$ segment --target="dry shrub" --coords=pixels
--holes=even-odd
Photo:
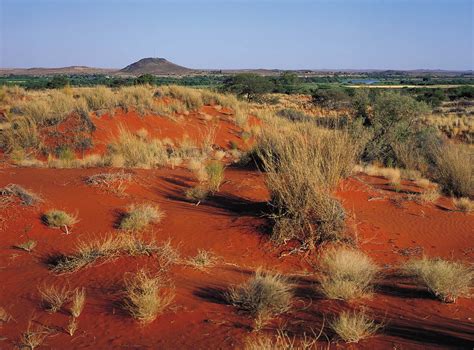
[[[170,252],[169,244],[166,243],[162,246],[157,245],[153,240],[148,241],[143,238],[135,235],[125,233],[120,235],[112,234],[101,237],[78,242],[75,253],[67,255],[63,254],[50,258],[49,264],[52,271],[59,274],[71,273],[90,266],[100,260],[108,260],[123,255],[136,256],[145,255],[149,256],[153,255],[157,255],[159,259],[163,256],[165,262],[173,256]],[[169,256],[166,259],[165,255]]]
[[[71,292],[66,285],[61,287],[54,285],[49,285],[49,286],[45,284],[41,287],[39,289],[40,296],[44,307],[47,311],[52,312],[56,312],[60,310],[63,304],[67,302],[71,296]]]
[[[474,164],[472,160],[472,153],[467,146],[459,145],[446,145],[437,149],[434,153],[434,177],[437,182],[445,193],[458,197],[470,197],[474,196],[474,176],[473,172]]]
[[[242,104],[239,104],[234,107],[234,121],[236,125],[242,128],[246,127],[248,124],[248,117],[249,111],[246,105]]]
[[[431,259],[424,257],[421,259],[414,259],[406,263],[404,268],[407,273],[416,277],[419,283],[423,284],[437,298],[444,302],[455,302],[458,297],[463,296],[468,296],[474,280],[474,269],[459,262],[443,260],[444,259]]]
[[[0,307],[0,327],[2,323],[8,323],[10,321],[11,317],[6,310],[2,307]]]
[[[322,240],[341,239],[344,228],[345,212],[339,201],[332,197],[330,193],[338,184],[340,180],[350,174],[359,153],[359,148],[347,131],[338,131],[320,130],[312,124],[293,124],[284,129],[276,127],[267,127],[263,132],[256,150],[258,160],[266,174],[266,182],[271,194],[271,204],[275,210],[274,218],[276,223],[272,238],[278,242],[283,242],[295,238],[311,246]]]
[[[462,198],[455,198],[453,199],[453,203],[457,210],[467,213],[473,212],[474,210],[474,202],[468,198],[464,197]]]
[[[432,203],[438,200],[438,199],[441,195],[439,191],[439,190],[438,186],[434,186],[424,190],[420,195],[420,198],[421,202],[427,202]]]
[[[84,180],[88,185],[95,186],[99,187],[112,192],[120,195],[123,194],[126,188],[126,184],[132,180],[132,174],[121,171],[120,172],[110,173],[99,173],[88,177]]]
[[[120,223],[120,229],[127,231],[137,231],[141,230],[145,228],[152,223],[159,223],[164,216],[164,214],[157,205],[143,204],[133,204],[128,207],[127,213],[124,216]]]
[[[212,252],[205,250],[203,250],[199,249],[197,254],[193,257],[189,259],[188,259],[187,263],[191,266],[198,269],[203,269],[214,266],[215,265],[217,261],[217,257]]]
[[[372,176],[381,176],[387,179],[391,184],[395,185],[399,185],[401,182],[401,173],[400,169],[396,168],[385,168],[372,165],[370,165],[365,167],[363,171],[369,175]]]
[[[54,210],[50,210],[43,215],[43,221],[47,226],[56,228],[60,228],[64,227],[66,230],[74,225],[78,221],[76,216],[57,209],[52,209]]]
[[[248,314],[255,319],[255,329],[260,329],[272,318],[289,310],[291,306],[291,302],[293,295],[292,288],[285,277],[277,273],[273,274],[258,269],[253,277],[243,284],[237,287],[231,288],[227,295],[227,300],[240,310]]]
[[[79,317],[82,312],[83,308],[84,308],[86,296],[86,292],[84,288],[76,288],[73,293],[71,300],[71,304],[70,311],[71,315],[75,318]]]
[[[203,99],[201,95],[201,91],[199,90],[181,86],[173,85],[163,86],[158,89],[158,94],[162,96],[166,96],[171,97],[180,101],[184,103],[184,104],[188,110],[196,110],[204,105]]]
[[[40,139],[36,124],[34,120],[28,117],[21,117],[12,118],[11,122],[7,124],[9,126],[0,131],[0,148],[7,153],[11,153],[16,150],[25,150],[38,148],[40,144]]]
[[[174,294],[170,291],[163,288],[169,285],[169,281],[166,280],[163,275],[159,275],[153,276],[145,270],[140,270],[135,274],[127,276],[125,280],[125,292],[124,307],[133,317],[141,322],[147,323],[152,321],[170,304],[174,297]]]
[[[348,300],[365,296],[371,292],[373,282],[378,270],[377,265],[365,254],[357,250],[344,247],[330,249],[322,255],[320,262],[320,267],[323,274],[319,288],[322,293],[329,299],[337,299]]]
[[[121,125],[119,128],[119,138],[110,146],[111,155],[117,156],[118,155],[123,158],[123,164],[125,167],[138,168],[151,168],[157,166],[161,166],[167,164],[168,157],[166,149],[160,141],[155,139],[149,140],[145,140],[141,139],[131,132],[127,130]]]
[[[153,90],[149,87],[142,85],[131,86],[121,87],[118,92],[117,97],[117,105],[127,111],[132,109],[141,115],[143,115],[148,111],[153,111],[154,105],[154,95]]]
[[[332,329],[341,339],[347,343],[357,343],[362,340],[374,335],[381,327],[381,326],[377,324],[363,312],[350,312],[344,311],[331,321],[330,325]]]
[[[252,337],[248,339],[245,344],[245,350],[309,350],[313,349],[314,350],[318,349],[317,345],[317,341],[321,334],[314,337],[310,337],[305,334],[303,335],[302,339],[298,339],[295,337],[290,337],[288,334],[281,330],[278,330],[275,338],[268,336],[264,336]]]
[[[216,105],[229,108],[234,108],[241,103],[234,95],[230,94],[224,94],[218,93],[205,89],[201,90],[202,99],[204,104],[209,105]]]
[[[75,333],[78,327],[78,322],[76,318],[75,317],[71,317],[69,321],[64,330],[71,336],[73,336]]]
[[[97,86],[95,87],[80,89],[80,94],[85,100],[87,104],[89,109],[94,111],[103,110],[113,110],[117,104],[116,97],[114,93],[111,89],[104,86]]]
[[[29,252],[33,251],[37,244],[37,242],[33,240],[29,240],[25,242],[17,245],[15,246],[18,250],[19,249]]]
[[[223,181],[224,177],[224,167],[222,163],[218,161],[212,161],[206,165],[205,170],[207,174],[207,186],[208,190],[212,193],[218,192],[219,189]]]
[[[193,187],[189,188],[185,191],[185,195],[187,199],[194,201],[196,201],[198,205],[201,201],[202,201],[207,198],[209,194],[209,190],[206,187],[200,185]]]
[[[25,348],[31,350],[33,350],[42,345],[46,337],[50,335],[50,331],[43,327],[33,330],[31,328],[31,323],[29,323],[26,331],[22,333],[19,341],[21,349]]]
[[[41,198],[33,192],[26,189],[19,185],[15,184],[10,184],[0,189],[0,196],[5,197],[9,197],[13,196],[19,198],[23,205],[31,206],[41,202]]]
[[[166,242],[157,247],[155,254],[157,255],[160,267],[161,270],[165,270],[173,264],[180,262],[180,255],[177,249],[171,245],[171,241],[169,238]]]

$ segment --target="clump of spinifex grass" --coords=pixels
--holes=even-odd
[[[350,248],[340,247],[331,249],[323,254],[320,261],[320,268],[323,275],[321,279],[319,288],[324,295],[330,299],[337,299],[348,300],[365,296],[371,292],[373,282],[378,270],[377,265],[366,255],[360,251]]]
[[[216,264],[217,258],[212,252],[205,250],[199,249],[197,255],[187,260],[189,261],[186,262],[191,266],[198,269],[203,269],[214,266]]]
[[[41,201],[41,198],[33,192],[26,189],[19,185],[15,184],[10,184],[0,189],[0,196],[9,197],[16,197],[20,199],[21,203],[25,205],[30,206],[34,205]]]
[[[357,343],[362,340],[374,335],[381,327],[381,326],[377,324],[363,312],[346,312],[344,311],[330,322],[330,325],[332,329],[341,339],[347,343]]]
[[[44,284],[39,290],[39,291],[43,305],[47,311],[52,312],[56,312],[60,310],[63,305],[69,300],[71,293],[67,286],[62,286],[62,287],[54,285],[48,285]]]
[[[457,210],[461,211],[462,212],[469,213],[474,211],[474,201],[473,201],[466,197],[461,197],[463,198],[455,198],[453,199],[453,203]]]
[[[75,318],[79,317],[85,305],[86,293],[84,288],[78,288],[74,290],[74,291],[71,298],[71,301],[70,312],[74,319]]]
[[[65,228],[66,234],[70,234],[68,228],[72,227],[77,221],[77,217],[60,210],[54,209],[47,212],[43,215],[43,221],[47,226],[57,228]]]
[[[159,246],[154,240],[147,241],[137,235],[127,234],[116,235],[110,234],[102,237],[85,241],[80,241],[74,253],[67,255],[60,255],[51,258],[49,262],[51,270],[59,274],[67,273],[71,273],[90,266],[101,260],[104,261],[117,257],[125,255],[131,256],[150,255],[156,255],[159,260],[163,260],[166,264],[173,263],[168,260],[174,259],[175,254],[170,254],[169,242]]]
[[[33,240],[29,240],[25,242],[17,245],[15,246],[18,250],[19,249],[29,252],[32,252],[35,247],[36,247],[37,243],[37,242]]]
[[[270,205],[274,208],[274,212],[271,216],[275,222],[272,237],[277,243],[283,243],[293,239],[297,240],[311,248],[320,241],[348,239],[344,234],[345,222],[345,212],[340,202],[335,198],[331,194],[341,179],[349,175],[359,154],[360,148],[347,131],[343,130],[322,130],[309,123],[301,123],[295,124],[288,123],[280,125],[266,127],[260,138],[256,149],[257,161],[265,172],[266,182],[271,195]]]
[[[30,322],[26,331],[22,333],[19,341],[21,349],[25,348],[30,350],[34,350],[42,344],[47,336],[50,335],[50,331],[45,329],[44,327],[33,330]]]
[[[125,280],[125,291],[124,308],[136,319],[141,322],[147,323],[152,321],[170,304],[174,297],[174,295],[169,289],[165,289],[165,286],[169,284],[162,275],[152,275],[143,269],[134,274],[127,276]]]
[[[290,308],[293,295],[292,288],[285,277],[277,273],[273,274],[265,272],[258,268],[253,277],[243,284],[230,290],[227,295],[227,300],[240,310],[250,315],[255,321],[255,329],[261,329],[269,320],[278,315],[287,312]]]
[[[154,223],[158,223],[163,218],[164,214],[157,205],[143,204],[133,204],[129,206],[129,207],[127,212],[120,223],[120,229],[127,231],[138,231],[146,228],[149,224]]]
[[[470,292],[474,278],[474,269],[459,262],[443,260],[444,259],[430,259],[425,257],[421,259],[414,259],[408,262],[405,266],[405,271],[409,274],[415,276],[418,282],[423,285],[437,298],[446,303],[455,302],[458,297],[463,296],[470,296]]]

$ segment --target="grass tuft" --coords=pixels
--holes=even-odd
[[[231,288],[227,295],[227,300],[233,305],[243,312],[248,313],[251,317],[255,319],[255,329],[260,329],[272,318],[277,315],[287,312],[290,308],[293,295],[293,291],[286,278],[279,274],[271,274],[258,269],[253,277],[243,284],[237,287]]]
[[[79,317],[84,307],[86,298],[86,292],[84,288],[76,288],[73,293],[71,300],[71,304],[70,311],[71,315],[75,318]]]
[[[474,211],[474,201],[473,201],[466,197],[462,197],[464,198],[455,198],[453,199],[453,203],[457,210],[461,211],[462,212],[469,213]]]
[[[442,301],[448,303],[455,302],[458,297],[463,296],[470,296],[469,292],[474,281],[474,270],[470,267],[468,267],[459,262],[443,260],[444,259],[431,259],[424,257],[425,258],[408,261],[405,267],[405,271],[409,274],[415,276],[419,283],[428,288],[433,295]]]
[[[10,197],[13,196],[19,198],[23,205],[31,206],[37,204],[42,200],[39,196],[17,184],[10,184],[0,189],[0,196]]]
[[[48,311],[53,313],[59,311],[65,302],[69,300],[71,293],[71,291],[65,286],[60,287],[55,285],[44,285],[38,289],[39,291],[43,306]]]
[[[330,322],[330,326],[335,333],[344,341],[347,343],[357,343],[362,340],[374,335],[381,327],[372,320],[363,312],[350,312],[344,311],[333,320]]]
[[[197,255],[192,258],[188,259],[187,263],[191,266],[198,269],[203,269],[211,267],[215,265],[217,261],[217,258],[212,252],[204,250],[199,249]]]
[[[319,288],[322,293],[329,299],[337,299],[348,300],[362,297],[371,292],[373,281],[379,269],[372,260],[365,254],[357,250],[340,246],[339,248],[334,248],[324,253],[321,258],[320,267],[323,274]]]
[[[165,291],[163,287],[168,284],[162,275],[153,276],[144,270],[140,270],[136,274],[128,276],[125,280],[125,294],[124,307],[133,317],[141,322],[147,323],[152,321],[170,304],[174,297],[173,293],[169,291]]]
[[[128,207],[127,212],[121,221],[119,227],[121,230],[130,231],[137,231],[142,230],[152,223],[159,223],[164,216],[164,214],[157,205],[143,204],[133,204]]]
[[[33,251],[33,249],[37,246],[37,242],[33,240],[29,240],[25,242],[17,245],[15,246],[18,250],[19,249],[29,252]]]
[[[77,217],[60,210],[54,209],[47,212],[43,215],[43,220],[46,225],[50,227],[58,228],[65,227],[66,229],[73,226],[77,221]]]

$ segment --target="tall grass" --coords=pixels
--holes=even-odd
[[[96,86],[96,87],[80,89],[80,95],[83,96],[89,108],[94,111],[103,110],[111,110],[116,107],[117,103],[117,99],[115,94],[111,89],[104,86]]]
[[[331,249],[324,253],[320,260],[320,268],[323,275],[321,279],[319,288],[324,295],[330,299],[337,299],[348,300],[362,297],[371,292],[374,279],[378,271],[377,265],[365,254],[355,249],[342,247]]]
[[[468,296],[474,280],[474,269],[459,262],[443,260],[444,259],[430,259],[425,257],[421,259],[412,259],[404,266],[407,273],[416,277],[419,283],[429,289],[431,293],[443,302],[455,302],[458,297],[463,296]]]
[[[163,218],[164,214],[157,205],[144,204],[136,205],[138,204],[133,204],[128,207],[127,212],[120,223],[120,229],[128,231],[136,231],[141,230],[145,228],[150,224],[159,222]]]
[[[143,139],[121,126],[119,128],[119,136],[109,147],[111,154],[120,156],[123,160],[124,167],[152,168],[156,166],[161,166],[167,164],[168,156],[166,149],[160,140],[154,139]]]
[[[174,294],[163,288],[169,284],[162,275],[158,275],[154,276],[144,270],[140,270],[136,274],[128,276],[125,280],[125,293],[124,308],[136,319],[145,323],[153,321],[157,316],[160,313],[170,304],[174,297]]]
[[[446,145],[435,150],[434,155],[434,177],[437,183],[439,183],[442,189],[445,193],[459,197],[474,197],[474,163],[472,160],[472,151],[467,146],[459,145]]]
[[[292,239],[297,239],[311,246],[322,240],[335,239],[341,239],[344,228],[345,212],[339,201],[332,197],[331,192],[338,184],[341,179],[349,175],[358,156],[360,148],[355,140],[345,130],[322,130],[309,123],[294,124],[284,123],[274,124],[266,127],[262,133],[256,151],[261,167],[266,172],[266,182],[271,194],[271,203],[275,213],[273,217],[276,223],[273,233],[273,238],[280,243]]]
[[[259,329],[265,325],[270,319],[289,310],[291,306],[291,302],[293,295],[292,288],[284,276],[277,274],[272,274],[258,269],[253,277],[243,284],[237,287],[232,288],[227,295],[228,301],[239,309],[247,313],[255,319],[255,328]]]

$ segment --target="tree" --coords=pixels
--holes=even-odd
[[[70,81],[68,77],[63,75],[56,75],[46,84],[47,88],[53,89],[62,88],[66,86],[67,85],[69,85]]]
[[[260,96],[265,93],[271,92],[274,86],[272,82],[267,78],[253,73],[242,73],[231,77],[225,80],[223,86],[223,90],[231,92],[236,94],[241,97],[245,97],[249,101],[255,100]]]
[[[143,74],[136,79],[136,85],[153,85],[155,82],[155,77],[151,74]]]
[[[428,112],[428,108],[425,103],[416,101],[414,98],[393,92],[385,92],[376,95],[371,114],[369,117],[371,127],[372,135],[366,146],[364,153],[364,158],[369,161],[378,160],[387,165],[396,165],[397,161],[397,156],[395,150],[396,145],[409,142],[418,143],[415,139],[420,130],[419,117]]]
[[[299,77],[294,73],[288,72],[283,72],[279,77],[275,79],[275,92],[278,92],[287,94],[291,94],[297,92],[301,87],[301,81]]]
[[[327,88],[319,88],[313,91],[312,96],[313,103],[319,106],[327,108],[334,109],[346,107],[350,105],[351,101],[350,95],[347,90],[339,87],[331,87]]]

